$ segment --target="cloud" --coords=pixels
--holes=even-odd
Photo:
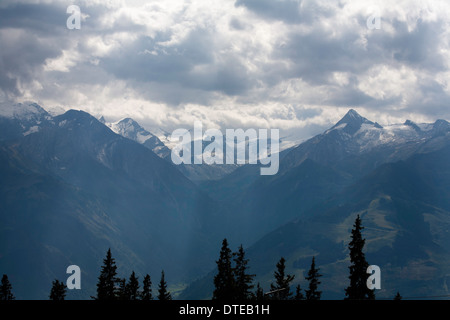
[[[273,1],[269,0],[236,0],[236,6],[243,6],[266,18],[281,20],[291,22],[300,22],[300,11],[299,5],[301,2],[293,0],[277,0]]]
[[[329,18],[337,12],[333,8],[332,2],[300,0],[237,0],[235,4],[237,7],[242,6],[266,19],[279,20],[289,24],[312,24],[314,20],[318,20],[324,18]]]
[[[66,25],[68,1],[4,1],[0,5],[0,98],[35,100],[49,106],[72,107],[115,118],[130,116],[150,125],[166,128],[188,124],[197,116],[212,126],[280,126],[288,130],[298,130],[310,134],[325,127],[338,118],[350,107],[359,108],[374,117],[404,120],[405,116],[418,119],[450,118],[450,86],[448,82],[450,54],[450,23],[447,18],[450,6],[446,1],[400,1],[393,4],[386,1],[267,0],[155,1],[78,1],[83,16],[80,30],[67,30]],[[375,11],[380,14],[381,29],[367,29],[366,21]]]

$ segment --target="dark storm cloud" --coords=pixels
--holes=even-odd
[[[303,120],[317,116],[321,114],[321,110],[318,109],[306,108],[298,106],[294,106],[294,108],[297,119]]]
[[[68,38],[91,34],[92,32],[99,33],[106,33],[108,30],[101,27],[101,17],[106,14],[113,14],[112,10],[100,5],[81,6],[80,11],[87,18],[82,20],[82,31],[77,34],[72,30],[68,30],[66,26],[67,19],[70,15],[66,10],[71,3],[64,1],[60,1],[49,4],[43,3],[33,4],[15,3],[3,8],[0,7],[0,29],[11,28],[16,29],[25,30],[38,37],[47,38],[52,38],[57,37],[60,41],[64,37]],[[110,31],[118,32],[119,31],[134,31],[138,30],[137,25],[125,17],[120,17]]]
[[[0,51],[0,68],[1,72],[0,79],[1,89],[8,94],[19,94],[18,81],[26,83],[34,78],[36,71],[40,69],[47,58],[53,58],[58,56],[61,52],[61,48],[59,44],[55,43],[53,38],[58,32],[55,24],[65,24],[64,9],[58,6],[45,5],[15,4],[10,7],[0,8],[0,40],[2,48]],[[45,36],[42,38],[36,35]]]
[[[275,0],[237,0],[235,4],[237,6],[244,6],[258,14],[266,18],[277,19],[285,21],[300,23],[299,5],[299,1],[292,1],[288,0],[284,1]]]
[[[141,36],[130,45],[125,48],[120,48],[115,52],[113,52],[106,58],[102,62],[105,69],[110,70],[117,76],[121,78],[132,79],[143,81],[170,81],[190,71],[196,64],[210,64],[213,58],[209,49],[211,45],[211,36],[206,29],[193,31],[186,40],[180,44],[172,46],[166,46],[161,43],[168,42],[171,38],[171,33],[159,33],[156,37],[152,38],[148,36]]]
[[[409,109],[413,112],[425,114],[430,116],[435,119],[440,118],[448,120],[448,116],[450,108],[450,96],[444,90],[441,84],[435,81],[432,81],[421,84],[420,89],[420,95],[424,98],[418,101],[414,101],[409,105]]]
[[[246,75],[246,69],[237,57],[231,55],[223,58],[217,58],[214,54],[214,35],[208,29],[200,28],[191,31],[183,41],[175,45],[167,46],[162,44],[171,39],[171,33],[161,33],[153,38],[146,36],[140,37],[129,46],[120,49],[101,60],[100,64],[102,68],[110,72],[118,78],[122,79],[149,83],[149,87],[154,83],[173,85],[172,90],[169,86],[159,86],[160,90],[165,87],[170,91],[164,94],[159,90],[152,95],[153,98],[168,98],[173,102],[181,99],[171,99],[178,96],[174,91],[181,88],[195,90],[197,94],[188,96],[191,98],[198,97],[198,93],[204,91],[208,92],[217,91],[229,95],[235,95],[243,93],[248,88],[250,80]],[[198,70],[196,66],[202,66]],[[190,98],[188,102],[194,102]]]
[[[22,4],[18,3],[5,8],[0,8],[0,40],[2,44],[2,48],[0,52],[1,88],[6,94],[19,94],[19,83],[23,86],[27,86],[31,82],[35,80],[39,81],[43,71],[46,60],[56,58],[62,54],[62,51],[68,47],[73,38],[66,26],[66,22],[68,15],[66,12],[67,7],[60,4]]]
[[[287,59],[293,63],[284,71],[283,78],[287,77],[294,78],[299,77],[308,82],[314,84],[320,84],[326,82],[331,72],[341,71],[350,72],[356,72],[362,64],[367,68],[367,52],[353,43],[358,39],[358,34],[352,33],[344,34],[337,38],[330,37],[329,33],[324,30],[315,30],[306,35],[297,33],[290,34],[287,43],[276,50],[274,54],[276,59]],[[370,60],[371,65],[375,60]]]
[[[80,83],[92,83],[96,80],[105,83],[108,79],[104,72],[84,60],[89,60],[90,50],[86,45],[86,41],[90,35],[104,36],[116,32],[142,32],[144,28],[124,16],[120,16],[109,29],[101,26],[102,16],[115,13],[102,5],[81,6],[81,12],[86,18],[82,20],[82,28],[78,30],[69,30],[65,24],[70,15],[66,11],[69,4],[65,1],[49,4],[42,3],[36,4],[15,3],[0,9],[0,39],[2,46],[0,53],[0,89],[8,95],[20,95],[20,87],[28,88],[31,82],[37,81],[44,87],[42,93],[51,94],[52,90],[46,90],[49,83],[57,83],[63,87]],[[44,68],[48,60],[58,58],[63,54],[64,50],[75,50],[81,61],[74,66],[74,70],[70,74],[51,71],[45,72]],[[127,61],[127,57],[122,61]]]
[[[352,86],[346,86],[344,87],[331,87],[329,90],[328,95],[324,101],[324,104],[344,107],[365,106],[363,105],[369,106],[377,100],[369,96],[357,88]],[[375,104],[379,107],[379,101]],[[391,99],[390,103],[394,102]]]
[[[368,50],[388,61],[392,59],[396,62],[420,69],[426,69],[433,72],[443,70],[446,66],[442,56],[439,51],[439,46],[442,40],[441,36],[443,31],[440,23],[436,22],[426,22],[419,20],[414,29],[410,31],[406,23],[395,19],[392,24],[396,32],[392,35],[384,33],[374,34],[369,40]]]
[[[283,71],[287,77],[298,77],[315,84],[323,83],[331,72],[342,71],[358,74],[377,64],[403,64],[415,68],[421,68],[439,72],[445,68],[443,59],[438,50],[440,32],[436,32],[440,26],[435,23],[427,22],[419,22],[414,30],[409,33],[405,22],[395,21],[395,33],[380,32],[368,34],[366,49],[358,41],[360,37],[359,30],[349,30],[336,36],[331,36],[328,30],[317,28],[307,34],[292,32],[288,37],[287,43],[277,49],[274,54],[276,58],[285,58],[294,63],[293,67]]]
[[[22,4],[18,3],[5,8],[0,8],[0,28],[11,28],[26,29],[33,32],[35,34],[39,34],[47,36],[54,35],[63,31],[63,28],[58,28],[55,26],[65,26],[67,17],[66,12],[67,7],[60,4]]]
[[[0,34],[0,42],[2,43],[1,58],[1,72],[3,80],[7,76],[10,85],[2,88],[3,90],[15,93],[20,89],[17,86],[19,81],[26,83],[35,79],[36,73],[40,72],[44,63],[47,58],[55,58],[61,54],[61,48],[55,43],[47,39],[42,39],[36,38],[33,34],[16,30],[6,34],[4,33]]]
[[[309,24],[318,19],[333,16],[334,11],[313,1],[291,0],[237,0],[235,3],[236,6],[243,6],[264,18],[267,19],[279,20],[291,24],[298,24],[300,23]]]

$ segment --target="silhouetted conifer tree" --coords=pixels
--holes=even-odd
[[[292,275],[285,275],[285,260],[282,256],[280,260],[276,266],[277,270],[274,273],[275,280],[275,284],[271,284],[271,291],[278,291],[271,295],[273,299],[286,300],[290,298],[292,294],[290,291],[290,284],[296,276]]]
[[[144,300],[153,300],[152,294],[152,290],[151,285],[152,285],[151,278],[148,274],[144,277],[143,284],[143,290],[141,294],[141,299]]]
[[[122,280],[117,278],[117,269],[114,258],[112,258],[111,251],[112,250],[108,249],[106,257],[103,261],[104,264],[101,268],[101,273],[98,279],[97,288],[97,295],[96,300],[114,300],[118,298],[117,293],[117,289],[116,285],[124,282]]]
[[[0,300],[15,300],[15,298],[12,292],[12,286],[6,274],[4,274],[1,280],[0,289]]]
[[[131,273],[128,283],[126,285],[126,296],[127,300],[138,300],[139,296],[139,287],[138,276],[137,278],[134,271],[132,271],[132,275]]]
[[[126,279],[124,278],[117,278],[115,289],[115,298],[119,300],[129,300],[129,298],[127,294],[127,289],[126,291],[127,286]]]
[[[222,243],[222,247],[220,253],[219,260],[216,261],[218,270],[217,274],[214,278],[214,282],[215,288],[213,294],[213,300],[232,300],[236,299],[236,289],[233,269],[231,263],[232,255],[231,251],[228,246],[228,242],[225,238]]]
[[[306,298],[306,300],[320,300],[321,295],[321,291],[318,291],[318,286],[321,282],[317,279],[322,276],[319,272],[319,268],[315,268],[315,257],[313,257],[312,260],[311,266],[307,276],[307,277],[304,278],[309,281],[309,283],[308,290],[305,290]]]
[[[345,289],[346,299],[362,300],[373,299],[375,298],[374,292],[368,288],[366,283],[369,276],[367,273],[367,269],[369,265],[365,258],[363,250],[365,243],[365,239],[362,238],[361,231],[364,229],[361,224],[360,216],[358,215],[355,221],[354,227],[351,232],[351,241],[349,244],[351,266],[349,266],[350,272],[350,285]]]
[[[235,262],[234,275],[236,295],[236,299],[241,300],[246,300],[251,298],[253,294],[251,290],[255,287],[251,284],[255,275],[251,274],[247,274],[248,264],[249,259],[245,259],[245,252],[241,244],[238,250],[238,252],[234,254],[235,256],[234,260]]]
[[[294,295],[294,300],[304,300],[305,298],[303,294],[302,293],[300,285],[297,285],[296,288],[295,297]]]
[[[59,280],[55,280],[52,282],[52,286],[51,291],[49,297],[50,300],[56,301],[60,301],[65,300],[67,286],[62,282],[59,281]]]
[[[396,295],[394,298],[394,300],[402,300],[402,297],[398,291]]]
[[[165,279],[164,271],[162,271],[161,276],[161,278],[158,289],[158,300],[162,300],[160,301],[167,300],[172,300],[172,298],[171,293],[167,291],[167,285]]]
[[[255,295],[256,300],[264,300],[264,292],[260,285],[259,281],[257,284]]]

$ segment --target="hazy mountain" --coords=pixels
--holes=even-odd
[[[19,279],[17,286],[17,296],[24,298],[46,298],[49,288],[43,287],[43,283],[50,285],[56,274],[65,277],[60,267],[69,261],[80,266],[85,275],[84,282],[88,290],[84,291],[85,298],[95,290],[95,282],[103,256],[110,245],[125,273],[133,269],[141,274],[149,272],[156,276],[164,268],[168,277],[175,282],[183,282],[200,273],[208,264],[205,260],[216,241],[206,241],[214,238],[216,228],[212,222],[221,212],[212,201],[170,163],[156,156],[153,152],[139,144],[116,134],[86,112],[70,110],[64,114],[51,119],[51,124],[29,134],[3,141],[1,171],[5,173],[0,184],[2,203],[1,213],[2,245],[0,268],[14,279]],[[36,282],[36,287],[27,285]]]
[[[266,290],[272,280],[275,265],[281,256],[286,257],[288,268],[305,289],[303,275],[313,255],[324,276],[321,283],[325,298],[342,298],[348,275],[347,246],[352,225],[357,214],[362,215],[369,263],[380,265],[382,272],[382,289],[377,295],[390,298],[398,289],[403,296],[448,294],[450,201],[450,124],[443,119],[430,124],[407,122],[383,127],[351,110],[333,127],[297,146],[280,152],[280,171],[275,176],[260,176],[259,165],[223,166],[231,173],[207,172],[213,166],[193,165],[200,179],[211,179],[195,184],[173,164],[157,155],[165,147],[163,142],[130,118],[108,126],[85,112],[72,110],[54,117],[33,102],[14,105],[2,106],[0,114],[0,175],[0,269],[9,276],[19,298],[47,298],[52,279],[66,279],[65,268],[72,263],[81,266],[84,290],[70,293],[73,298],[87,298],[95,293],[95,284],[106,250],[111,247],[121,275],[128,276],[132,269],[142,276],[147,272],[156,277],[164,268],[168,280],[179,287],[197,278],[181,296],[194,299],[210,297],[215,264],[222,239],[227,237],[234,250],[241,243],[248,248],[251,269]]]
[[[414,155],[406,161],[384,164],[363,178],[327,200],[310,209],[309,213],[282,226],[262,238],[249,251],[249,256],[256,269],[252,270],[261,276],[261,282],[268,286],[268,281],[273,271],[273,263],[282,254],[287,260],[291,270],[299,278],[307,272],[311,258],[314,254],[324,276],[322,280],[325,297],[339,298],[343,297],[343,290],[348,284],[348,245],[351,228],[357,213],[361,215],[365,229],[366,253],[369,263],[379,265],[382,271],[382,290],[377,292],[378,297],[392,298],[398,289],[404,297],[445,295],[449,294],[447,285],[450,268],[450,237],[449,233],[450,221],[450,145],[442,149],[431,153]],[[307,286],[303,280],[302,285]]]
[[[252,273],[257,273],[257,279],[267,290],[273,280],[274,267],[281,256],[287,258],[289,271],[295,274],[302,287],[306,287],[304,277],[310,265],[312,256],[316,256],[316,262],[321,268],[324,297],[340,299],[344,297],[344,289],[348,284],[348,256],[347,247],[353,222],[358,213],[362,216],[367,242],[367,255],[369,263],[380,265],[382,272],[382,290],[377,293],[379,297],[392,298],[398,289],[404,297],[448,294],[447,287],[450,257],[449,226],[450,222],[450,127],[447,121],[439,120],[432,124],[417,124],[407,121],[403,124],[382,127],[350,110],[345,117],[324,133],[310,139],[284,155],[279,174],[269,177],[260,177],[245,167],[239,169],[231,176],[224,178],[221,199],[230,199],[227,195],[234,193],[228,189],[233,185],[244,185],[243,189],[234,206],[236,213],[235,220],[240,219],[239,229],[236,233],[244,243],[252,244],[254,237],[262,237],[247,249]],[[186,289],[182,298],[210,298],[214,271],[207,276],[197,281]],[[219,181],[215,193],[221,188]]]
[[[439,120],[432,124],[418,124],[416,129],[409,120],[403,124],[386,126],[384,127],[361,116],[355,110],[350,110],[342,119],[329,129],[297,146],[282,153],[279,173],[273,176],[260,176],[256,166],[245,166],[220,180],[212,183],[207,182],[204,189],[213,198],[224,201],[224,205],[235,207],[232,211],[241,222],[235,233],[242,235],[241,240],[250,243],[274,228],[296,217],[310,214],[309,209],[350,185],[383,164],[407,159],[414,154],[431,152],[440,149],[449,142],[450,124],[444,120]],[[258,227],[253,227],[256,220]]]
[[[153,151],[157,155],[164,159],[170,159],[170,149],[155,135],[146,130],[137,123],[137,122],[130,118],[126,118],[114,123],[106,123],[115,133],[144,145],[146,147]]]
[[[4,103],[0,105],[0,135],[1,139],[9,139],[17,137],[24,136],[37,131],[42,127],[47,126],[52,119],[51,115],[36,103],[30,102],[23,102],[25,103],[10,104]]]
[[[47,299],[52,280],[66,278],[65,269],[70,265],[75,264],[81,266],[84,291],[81,296],[78,291],[70,291],[68,297],[74,298],[88,298],[90,294],[95,294],[95,278],[98,276],[95,271],[101,263],[101,257],[104,253],[105,247],[114,246],[117,256],[132,262],[135,267],[142,266],[142,261],[136,259],[133,249],[117,241],[118,228],[109,217],[107,206],[89,194],[58,179],[36,165],[28,159],[23,157],[13,148],[2,145],[0,149],[0,171],[2,175],[0,186],[0,253],[0,269],[11,277],[14,285],[14,293],[18,299]]]
[[[107,126],[116,133],[126,138],[130,139],[139,143],[151,150],[159,156],[167,161],[171,161],[171,149],[164,143],[157,137],[160,136],[169,145],[173,147],[174,143],[170,141],[170,134],[162,130],[159,130],[158,135],[151,133],[142,127],[134,120],[130,118],[126,118],[114,123],[106,123]],[[235,170],[236,166],[215,164],[209,165],[204,163],[200,165],[194,163],[192,154],[192,164],[181,164],[176,166],[189,180],[196,182],[200,181],[217,180],[230,173]],[[203,148],[206,144],[208,143],[203,143]],[[191,149],[193,150],[193,142]]]
[[[310,159],[322,164],[331,166],[337,169],[347,171],[353,174],[362,174],[385,162],[391,162],[405,159],[413,154],[422,150],[433,150],[435,143],[438,149],[441,136],[449,132],[450,124],[444,120],[438,120],[433,124],[415,124],[408,120],[403,124],[396,124],[383,127],[361,116],[355,110],[350,110],[341,120],[328,130],[306,141],[295,148],[287,155],[282,165],[282,170],[287,170],[300,164],[306,159]],[[365,161],[360,161],[363,157]],[[357,165],[357,161],[362,162]],[[349,168],[349,163],[353,165]]]

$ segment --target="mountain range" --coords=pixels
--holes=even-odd
[[[335,299],[344,298],[344,289],[348,284],[348,246],[350,230],[357,214],[362,217],[365,230],[367,256],[369,263],[380,266],[382,273],[382,288],[376,295],[386,298],[393,297],[397,290],[404,293],[404,297],[447,295],[450,266],[449,254],[450,194],[450,124],[444,120],[438,120],[432,124],[415,124],[411,121],[383,127],[362,117],[355,110],[351,110],[331,128],[290,150],[281,158],[279,174],[271,177],[262,177],[254,174],[249,167],[240,168],[217,183],[214,189],[208,182],[203,190],[211,190],[210,195],[227,204],[237,198],[233,219],[241,219],[240,229],[235,233],[246,243],[252,243],[248,250],[248,257],[255,267],[251,270],[257,275],[262,287],[268,288],[273,280],[274,267],[281,255],[285,258],[290,272],[296,275],[296,283],[305,288],[306,284],[304,279],[313,255],[323,274],[322,285],[325,297]],[[212,288],[212,272],[186,289],[182,298],[199,297],[203,291],[205,299]]]
[[[76,264],[80,266],[86,288],[95,289],[95,282],[104,251],[111,247],[118,261],[122,260],[128,269],[157,274],[167,265],[166,276],[182,281],[196,273],[201,272],[203,255],[195,249],[199,245],[207,251],[208,244],[204,232],[210,222],[220,211],[209,198],[171,164],[140,144],[116,134],[92,116],[84,112],[71,110],[59,116],[51,117],[31,103],[29,109],[43,115],[36,118],[33,133],[29,133],[29,117],[2,118],[9,137],[1,142],[2,175],[0,220],[2,232],[0,269],[11,275],[20,296],[28,298],[45,297],[50,279],[64,277],[62,265]],[[95,294],[86,289],[85,294]]]
[[[160,157],[170,162],[171,162],[171,149],[167,147],[168,146],[161,141],[162,138],[168,144],[174,144],[170,140],[170,134],[163,130],[159,130],[160,134],[159,137],[155,134],[151,133],[138,124],[137,122],[130,118],[125,118],[113,123],[106,123],[103,118],[103,122],[114,132],[124,137],[137,142],[150,149]],[[203,164],[202,166],[191,164],[186,164],[182,163],[176,167],[189,179],[194,182],[208,180],[216,180],[232,172],[237,166],[233,165],[229,165],[211,164],[213,165]],[[193,143],[190,149],[194,150]],[[205,147],[206,143],[203,143],[203,148]]]
[[[357,214],[362,217],[368,262],[380,266],[382,273],[382,288],[375,295],[389,299],[399,290],[403,296],[447,295],[450,270],[450,124],[443,119],[429,124],[417,124],[408,120],[402,124],[382,126],[363,117],[353,109],[328,130],[280,153],[280,170],[275,176],[260,176],[258,165],[223,166],[193,165],[182,167],[170,163],[170,149],[158,136],[151,133],[129,118],[113,123],[107,123],[82,111],[70,110],[61,115],[52,116],[35,102],[1,106],[0,117],[0,238],[0,272],[8,274],[18,298],[47,299],[52,279],[66,279],[65,268],[71,264],[79,265],[82,271],[83,291],[70,293],[71,297],[84,299],[95,294],[95,284],[106,249],[111,248],[119,266],[119,272],[127,276],[134,269],[141,278],[147,273],[157,277],[163,268],[176,296],[187,299],[211,298],[215,264],[222,239],[226,237],[234,248],[242,243],[246,248],[252,271],[265,290],[270,287],[276,263],[283,255],[289,272],[296,275],[295,282],[306,288],[305,273],[313,255],[323,274],[321,287],[324,298],[341,299],[348,284],[348,241],[353,222]]]

